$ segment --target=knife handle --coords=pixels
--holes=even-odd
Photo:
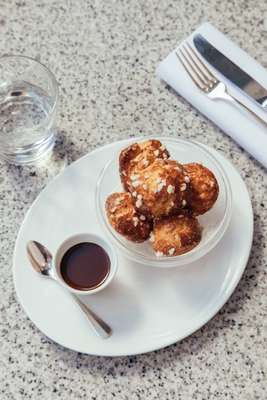
[[[248,111],[263,125],[263,129],[258,131],[257,136],[251,137],[251,132],[245,131],[236,131],[234,134],[232,131],[231,137],[242,147],[249,153],[267,169],[267,124],[260,116],[255,113],[238,99],[229,94],[225,91],[223,99],[230,101],[238,107],[242,111],[244,111],[244,107]]]
[[[220,82],[215,89],[211,91],[207,96],[213,100],[219,100],[219,99],[231,102],[242,112],[244,113],[245,110],[249,111],[262,125],[262,129],[258,129],[257,136],[252,137],[250,131],[244,130],[236,130],[232,131],[231,136],[234,140],[257,160],[267,169],[267,124],[260,116],[255,113],[238,99],[228,93],[227,89],[224,83]]]
[[[248,111],[261,123],[265,125],[266,128],[267,126],[267,122],[263,119],[257,114],[241,101],[234,96],[232,94],[231,96],[228,94],[231,98],[232,103],[233,102],[237,102],[241,107],[246,109]]]

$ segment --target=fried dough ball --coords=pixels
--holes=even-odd
[[[205,213],[212,208],[218,197],[219,191],[219,187],[216,179],[213,173],[207,168],[200,164],[196,163],[191,163],[189,164],[184,164],[183,167],[190,180],[191,189],[192,195],[190,199],[189,206],[192,210],[195,216],[200,215]]]
[[[169,153],[161,142],[157,140],[148,140],[141,143],[135,143],[131,145],[125,149],[120,153],[119,162],[119,167],[121,180],[125,190],[129,192],[130,176],[138,173],[149,166],[157,159],[165,159],[165,160],[169,158]]]
[[[129,190],[134,199],[136,209],[143,214],[151,218],[155,218],[176,213],[187,205],[188,199],[190,196],[190,187],[188,183],[186,183],[182,165],[172,160],[167,160],[157,159],[145,169],[136,174],[130,175]]]
[[[106,206],[106,213],[110,224],[117,232],[125,237],[129,240],[135,242],[143,242],[148,238],[152,228],[152,222],[148,218],[141,214],[137,213],[134,207],[132,198],[129,193],[113,193],[107,198],[105,206]]]
[[[157,256],[176,256],[188,252],[198,245],[201,239],[201,228],[196,218],[187,214],[183,214],[179,215],[171,216],[155,220],[153,232],[151,233],[150,240]]]

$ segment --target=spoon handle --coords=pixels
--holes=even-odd
[[[110,337],[112,333],[112,330],[110,326],[106,323],[98,316],[91,310],[76,296],[72,293],[71,294],[72,296],[75,301],[80,307],[86,316],[97,335],[104,339]]]

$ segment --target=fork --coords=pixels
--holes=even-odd
[[[249,108],[242,102],[238,99],[232,95],[228,93],[226,85],[216,77],[213,74],[203,62],[197,53],[193,48],[188,42],[184,42],[180,47],[175,53],[178,59],[181,63],[193,81],[199,89],[206,93],[209,98],[213,100],[221,99],[229,101],[237,105],[243,109],[243,107],[255,116],[262,123],[267,124],[263,119]]]

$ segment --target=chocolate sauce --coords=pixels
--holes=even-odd
[[[67,250],[62,259],[60,265],[61,274],[65,282],[72,287],[79,290],[89,290],[98,287],[107,277],[110,271],[110,260],[108,255],[102,247],[94,243],[84,242],[75,245]]]

